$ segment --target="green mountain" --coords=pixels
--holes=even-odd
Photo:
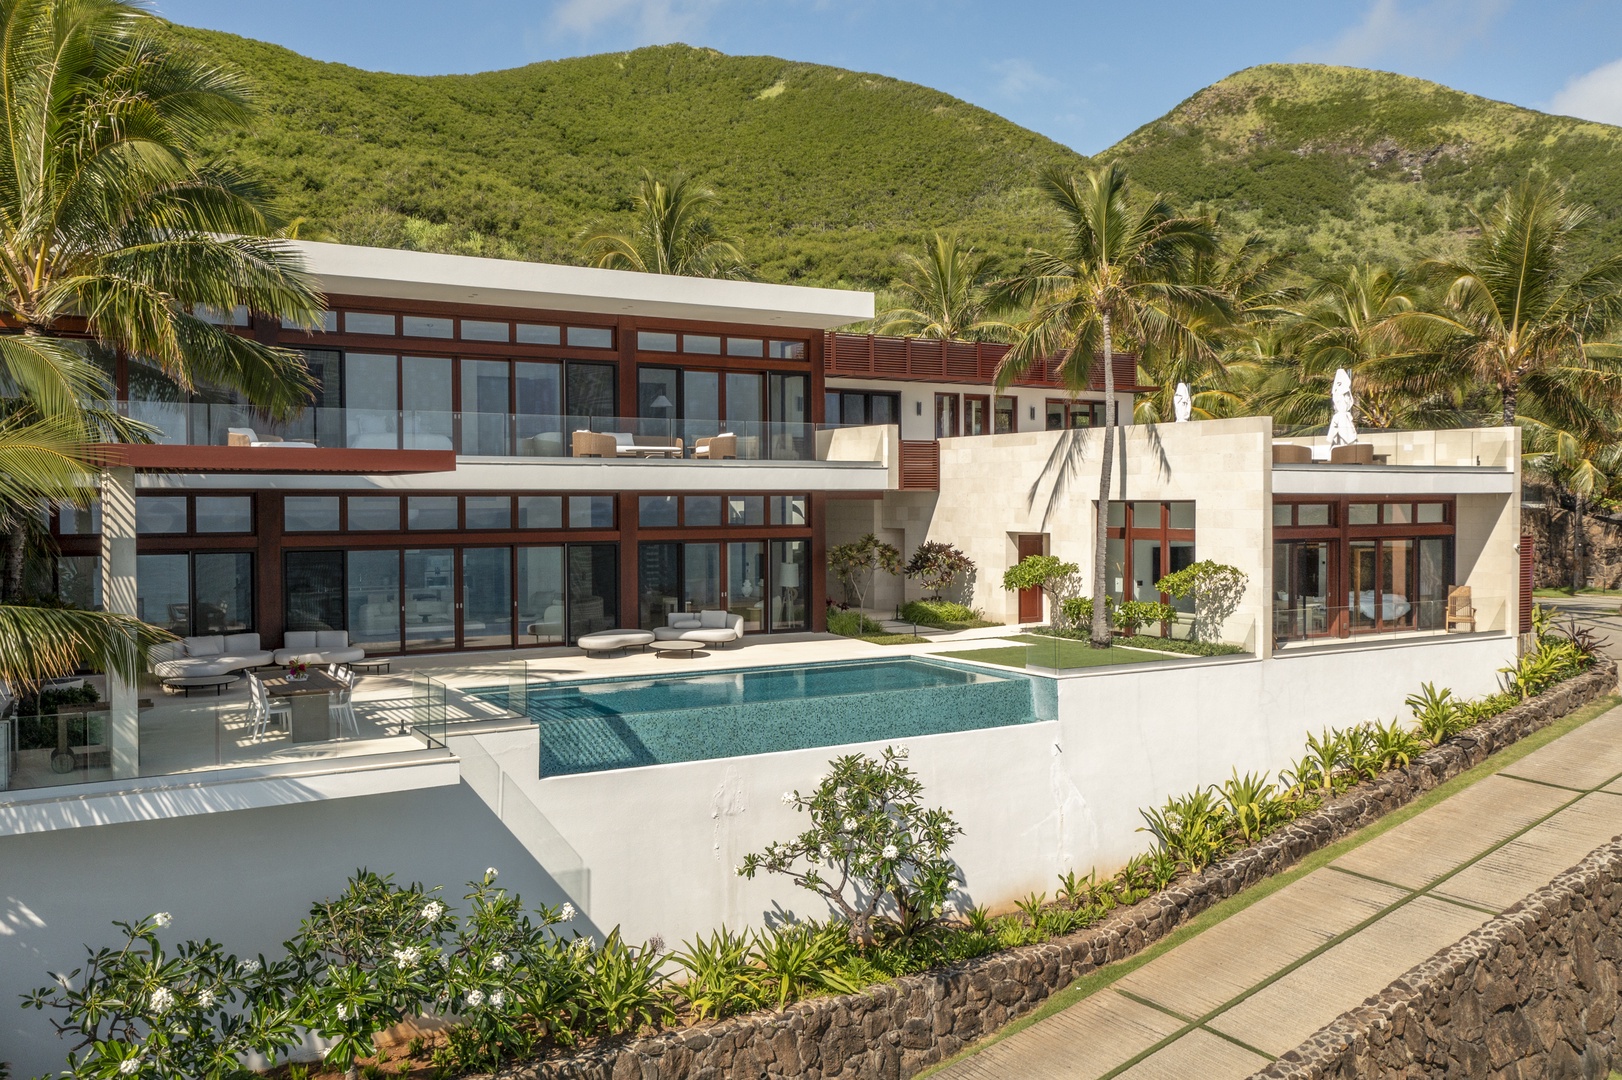
[[[216,147],[264,170],[280,184],[305,236],[358,243],[574,262],[581,230],[624,214],[641,167],[694,173],[720,195],[722,219],[767,280],[882,285],[892,277],[898,252],[915,249],[933,229],[955,230],[982,249],[1009,258],[1049,235],[1052,223],[1032,186],[1038,168],[1053,161],[1083,166],[1083,156],[985,110],[931,89],[880,76],[766,57],[735,57],[679,44],[547,63],[475,75],[421,77],[374,73],[309,59],[277,46],[214,32],[177,27],[174,31],[252,75],[264,106],[253,124]],[[1622,129],[1541,114],[1399,75],[1312,65],[1272,65],[1246,70],[1207,88],[1099,156],[1123,159],[1138,185],[1165,192],[1179,206],[1221,208],[1230,223],[1301,253],[1303,269],[1353,258],[1402,258],[1458,245],[1472,224],[1471,213],[1528,170],[1546,169],[1599,209],[1596,252],[1622,237]]]
[[[1298,251],[1304,264],[1342,263],[1350,259],[1402,259],[1458,247],[1474,227],[1473,210],[1481,210],[1518,178],[1539,171],[1567,183],[1573,196],[1597,210],[1589,255],[1615,251],[1622,238],[1622,128],[1544,114],[1402,75],[1322,65],[1265,65],[1244,70],[1195,94],[1163,117],[1144,126],[1107,152],[1127,162],[1135,181],[1169,194],[1182,206],[1201,204],[1222,208],[1230,225],[1262,232],[1281,248]]]

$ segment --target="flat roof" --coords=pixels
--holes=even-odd
[[[346,245],[297,240],[287,242],[303,254],[307,266],[328,293],[611,315],[633,314],[664,318],[823,330],[874,317],[874,295],[870,292],[723,280]]]

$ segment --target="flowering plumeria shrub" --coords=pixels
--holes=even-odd
[[[763,852],[749,855],[737,869],[738,875],[752,879],[758,871],[782,874],[825,899],[846,921],[851,942],[864,948],[876,944],[875,920],[886,919],[904,936],[912,935],[937,919],[947,898],[963,882],[949,850],[962,830],[947,810],[922,806],[922,785],[905,764],[907,749],[886,747],[878,759],[856,754],[836,758],[810,795],[785,791],[783,802],[810,816],[811,826],[791,841],[771,843]]]
[[[357,1059],[375,1053],[374,1035],[421,1013],[438,995],[445,959],[444,942],[457,923],[435,891],[416,884],[400,887],[388,877],[358,869],[342,895],[314,904],[298,935],[286,945],[299,985],[298,1011],[303,1022],[332,1043],[325,1061],[358,1076]]]
[[[166,951],[156,933],[170,925],[170,916],[161,912],[135,923],[115,923],[125,937],[120,946],[91,951],[84,966],[66,974],[53,974],[54,984],[25,996],[24,1007],[49,1011],[54,1028],[70,1045],[65,1077],[110,1078],[232,1077],[242,1075],[241,1057],[254,1051],[274,1060],[298,1040],[292,1003],[296,973],[291,962],[267,963],[263,957],[241,960],[213,941],[185,941]]]
[[[459,1015],[464,1023],[449,1032],[451,1055],[461,1067],[497,1071],[503,1062],[531,1053],[540,1040],[549,1036],[561,1042],[571,1042],[579,1014],[591,941],[581,937],[563,941],[555,928],[573,921],[577,913],[571,904],[528,911],[519,898],[496,886],[494,868],[464,896],[470,906],[446,960],[436,1009]]]

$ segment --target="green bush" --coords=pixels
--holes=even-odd
[[[964,604],[942,600],[916,600],[906,603],[900,610],[900,620],[934,628],[949,628],[956,624],[982,621],[980,612]]]
[[[1246,650],[1240,646],[1222,642],[1199,641],[1142,635],[1117,637],[1116,644],[1126,646],[1197,656],[1242,655]]]
[[[21,717],[32,716],[54,716],[61,705],[94,704],[100,701],[100,695],[94,686],[87,684],[78,688],[45,689],[36,694],[22,696],[16,702],[16,715]]]
[[[860,612],[853,610],[841,610],[830,608],[827,615],[827,628],[829,632],[843,636],[854,637],[865,637],[885,634],[884,627]]]

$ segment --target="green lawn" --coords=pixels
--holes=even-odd
[[[1104,649],[1094,649],[1087,642],[1037,635],[1021,635],[1013,639],[1028,644],[1015,647],[1002,647],[945,654],[940,655],[1024,669],[1029,661],[1037,666],[1067,669],[1152,662],[1173,659],[1165,654],[1114,646]]]

